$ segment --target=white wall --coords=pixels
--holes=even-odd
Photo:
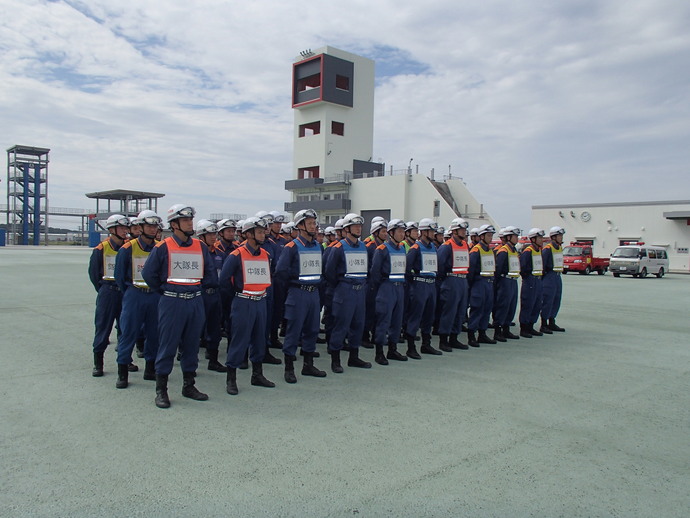
[[[690,200],[676,202],[647,202],[624,204],[606,204],[550,206],[532,206],[532,225],[547,230],[553,226],[561,226],[566,229],[565,243],[579,239],[594,239],[594,255],[605,256],[610,255],[622,240],[633,240],[642,241],[649,245],[664,246],[670,258],[670,271],[690,272],[690,255],[682,250],[690,249],[690,228],[686,220],[669,220],[663,217],[663,212],[682,211],[690,211]],[[590,213],[589,222],[582,218],[583,213]]]

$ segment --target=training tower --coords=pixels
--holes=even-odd
[[[28,245],[30,237],[33,245],[39,245],[41,228],[42,223],[45,231],[44,244],[48,243],[48,166],[50,149],[16,145],[7,150],[7,223],[9,242],[13,244]]]

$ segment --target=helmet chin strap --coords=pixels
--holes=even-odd
[[[155,234],[153,235],[146,234],[145,231],[144,232],[142,228],[142,234],[140,235],[148,239],[153,240],[154,240],[156,236]]]
[[[192,230],[193,231],[185,231],[180,229],[181,231],[186,237],[190,237],[194,235],[196,233]]]

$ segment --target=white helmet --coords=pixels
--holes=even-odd
[[[477,236],[479,231],[479,229],[477,228],[472,228],[469,232],[469,236]]]
[[[105,225],[106,229],[112,228],[118,226],[122,226],[129,227],[130,225],[129,219],[125,216],[121,214],[114,214],[107,218]]]
[[[243,221],[242,228],[242,232],[244,233],[250,230],[257,228],[261,228],[268,229],[268,224],[264,218],[256,217],[249,217]]]
[[[495,227],[492,227],[494,226],[487,224],[483,224],[478,230],[478,235],[483,235],[489,233],[495,234],[496,232]]]
[[[453,230],[462,229],[460,228],[466,229],[469,227],[469,223],[465,220],[463,218],[457,217],[459,218],[454,218],[451,222],[449,228],[449,230]]]
[[[445,228],[442,226],[438,226],[438,228],[436,230],[436,234],[441,234],[441,235],[445,234]]]
[[[244,222],[244,220],[238,220],[236,223],[236,229],[240,229],[239,230],[241,234],[242,228],[242,226]],[[229,228],[231,227],[227,227],[225,228]]]
[[[557,226],[555,226],[551,228],[549,232],[549,236],[553,236],[559,234],[564,235],[566,232],[564,228]]]
[[[408,221],[407,223],[406,221],[406,226],[405,230],[408,231],[415,229],[419,229],[419,225],[417,222],[413,221]]]
[[[449,239],[451,235],[451,231],[452,230],[448,229],[444,232],[444,238]]]
[[[255,217],[260,218],[265,220],[268,225],[272,224],[273,222],[273,215],[270,213],[266,211],[260,211],[255,214]]]
[[[332,226],[329,226],[325,228],[324,233],[326,235],[336,235],[335,230],[336,229]]]
[[[238,228],[239,224],[235,220],[227,218],[221,220],[217,222],[218,230],[219,232],[225,229],[230,228]]]
[[[202,219],[197,222],[196,228],[196,232],[197,236],[199,236],[210,233],[214,233],[214,234],[218,232],[218,228],[217,224],[207,219]]]
[[[343,228],[346,228],[352,225],[361,225],[364,223],[364,219],[361,216],[354,213],[348,213],[343,219]]]
[[[129,218],[128,216],[129,222],[129,226],[133,226],[140,225],[140,222],[137,216],[130,216]]]
[[[344,219],[338,219],[335,224],[334,226],[334,230],[341,230],[343,229]]]
[[[162,229],[162,219],[157,213],[149,209],[147,209],[140,212],[137,217],[139,224],[144,224],[157,225]]]
[[[422,218],[419,222],[419,230],[436,230],[438,226],[438,225],[433,219],[429,218]]]
[[[285,214],[282,213],[278,211],[272,211],[269,213],[273,218],[273,222],[276,223],[285,223],[287,219],[285,215]]]
[[[281,227],[281,232],[287,233],[291,233],[294,230],[295,226],[293,222],[288,222]]]
[[[520,229],[514,226],[508,226],[503,229],[503,235],[507,237],[507,236],[514,235],[518,236],[522,235]]]
[[[388,224],[388,222],[383,218],[379,216],[373,218],[371,224],[370,230],[370,234],[372,234],[382,229],[386,229]]]
[[[404,221],[400,219],[392,219],[388,224],[386,229],[390,232],[398,228],[406,229],[406,225]]]
[[[317,213],[312,209],[305,209],[298,211],[295,215],[293,219],[293,223],[295,227],[300,223],[308,218],[318,219]]]
[[[528,235],[529,238],[533,238],[539,236],[544,237],[545,235],[545,231],[539,228],[536,228],[536,227],[529,230]]]
[[[505,229],[506,228],[502,227],[498,230],[497,235],[499,237],[504,237],[505,233]]]
[[[193,218],[195,214],[195,208],[182,204],[175,204],[168,209],[167,214],[167,219],[168,223],[169,223],[180,218]]]

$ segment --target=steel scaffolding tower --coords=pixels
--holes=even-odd
[[[7,213],[8,241],[12,244],[28,245],[30,234],[33,240],[33,245],[39,245],[41,227],[43,223],[45,232],[44,243],[48,244],[48,166],[50,149],[16,145],[7,150]]]

